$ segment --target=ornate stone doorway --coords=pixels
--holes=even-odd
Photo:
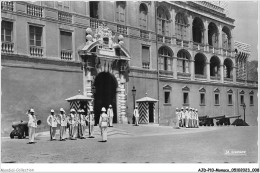
[[[113,107],[114,113],[114,117],[113,121],[116,123],[127,123],[126,112],[126,92],[125,90],[128,79],[129,67],[130,55],[128,51],[124,46],[123,37],[122,35],[112,35],[112,31],[104,24],[101,24],[93,34],[90,28],[86,28],[86,43],[79,47],[79,51],[78,52],[81,59],[83,72],[83,83],[84,95],[94,98],[90,106],[94,105],[94,109],[96,118],[96,124],[98,122],[102,107],[108,108],[110,103]]]
[[[116,112],[117,106],[117,101],[116,94],[117,88],[118,86],[116,78],[111,74],[108,72],[101,72],[103,73],[99,73],[95,79],[94,84],[95,88],[94,99],[94,106],[95,120],[96,124],[98,123],[101,112],[102,107],[105,107],[107,110],[109,106],[111,104],[113,108],[114,115],[113,119],[113,123],[117,123],[117,110]]]

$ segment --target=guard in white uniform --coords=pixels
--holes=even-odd
[[[184,126],[185,122],[184,124],[185,120],[184,108],[182,107],[180,112],[181,124],[180,126],[182,127],[186,127]]]
[[[94,138],[93,133],[94,128],[95,118],[94,114],[93,107],[90,107],[88,115],[86,117],[86,121],[88,122],[89,130],[89,138]]]
[[[71,109],[70,112],[71,112],[69,118],[68,116],[69,131],[69,136],[71,140],[76,140],[75,135],[75,134],[77,130],[76,125],[75,127],[76,121],[76,116],[75,109]]]
[[[67,117],[63,108],[60,108],[59,120],[60,128],[60,141],[65,141],[66,136],[66,132],[67,122],[68,124],[67,120]]]
[[[79,113],[79,122],[78,127],[79,129],[78,130],[80,139],[85,139],[84,134],[85,136],[86,123],[84,113],[85,111],[82,109],[78,111]]]
[[[135,119],[135,125],[138,126],[139,126],[138,123],[139,119],[139,115],[138,106],[136,105],[134,110],[134,114],[133,112]]]
[[[113,127],[113,115],[114,117],[112,105],[109,105],[109,107],[107,111],[107,114],[109,118],[109,127]]]
[[[197,108],[195,111],[196,111],[196,127],[199,128],[199,118],[197,117],[199,117]]]
[[[189,109],[190,108],[186,107],[185,116],[185,125],[187,129],[188,127],[188,121],[189,113]]]
[[[55,138],[56,132],[58,122],[57,118],[58,119],[56,115],[55,116],[54,111],[55,110],[51,109],[51,113],[48,117],[47,119],[47,123],[50,127],[50,140],[56,140],[56,136]]]
[[[34,143],[35,134],[35,130],[37,127],[37,122],[36,115],[34,113],[34,109],[30,109],[30,113],[27,114],[27,115],[29,119],[28,123],[29,133],[29,143],[27,144],[34,144],[35,142]]]
[[[178,108],[176,108],[176,110],[175,115],[176,113],[175,120],[176,120],[175,125],[176,128],[179,128],[180,122],[180,113]]]
[[[107,135],[108,119],[108,115],[104,112],[106,112],[106,110],[104,107],[101,109],[102,113],[100,116],[99,121],[99,126],[101,130],[102,141],[105,142],[107,142]]]
[[[192,127],[195,128],[196,126],[196,115],[195,108],[193,108],[193,112],[192,123]]]

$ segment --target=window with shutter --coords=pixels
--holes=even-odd
[[[167,58],[167,70],[170,71],[171,71],[171,59],[169,58]]]
[[[30,35],[29,33],[30,39],[30,45],[35,46],[41,46],[42,38],[42,27],[31,26],[30,24],[29,29],[29,31]]]
[[[124,1],[117,1],[116,4],[116,14],[115,18],[117,22],[125,23],[125,10],[126,2]]]
[[[149,63],[150,61],[150,50],[148,46],[142,46],[142,62],[145,63]]]
[[[6,21],[2,21],[1,24],[1,41],[4,42],[11,42],[12,40],[13,24],[12,22]]]
[[[148,28],[147,27],[147,9],[146,5],[142,3],[139,8],[139,16],[140,14],[139,19],[140,27],[144,29]]]
[[[164,70],[164,58],[162,57],[160,57],[160,69],[163,70]]]
[[[61,46],[61,50],[72,50],[72,33],[70,32],[60,31],[60,37],[61,41],[60,39]]]

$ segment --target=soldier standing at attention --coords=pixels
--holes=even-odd
[[[50,140],[53,141],[51,140],[56,140],[55,136],[56,134],[57,125],[58,123],[56,115],[55,116],[54,111],[55,110],[51,109],[51,113],[48,117],[47,119],[47,123],[50,127]]]
[[[198,114],[198,110],[196,108],[196,127],[199,128],[199,119],[198,116],[199,118]]]
[[[180,117],[180,113],[178,108],[176,108],[176,114],[175,112],[176,115],[175,120],[176,120],[175,124],[176,128],[179,128],[180,119],[179,115]]]
[[[89,138],[94,138],[93,133],[94,125],[95,121],[94,110],[93,112],[93,107],[91,106],[89,110],[89,112],[87,116],[86,117],[86,121],[88,122],[89,130]]]
[[[27,115],[29,119],[28,123],[29,133],[29,143],[27,144],[34,144],[35,142],[34,143],[35,134],[35,130],[37,127],[37,122],[36,115],[34,113],[34,109],[30,109],[30,113],[27,113]]]
[[[139,115],[138,106],[136,105],[134,110],[134,114],[133,112],[135,119],[135,125],[138,126],[139,126],[138,123],[139,119]]]
[[[85,139],[84,134],[85,134],[86,124],[84,113],[85,112],[82,108],[80,111],[79,109],[79,136],[81,139]]]
[[[189,113],[189,109],[190,108],[186,107],[185,116],[185,127],[188,128],[188,121]]]
[[[65,141],[66,136],[66,132],[67,122],[68,124],[67,120],[67,117],[63,108],[60,108],[59,120],[60,126],[60,141]]]
[[[193,122],[192,120],[193,124],[193,128],[197,127],[196,126],[196,115],[195,108],[193,108],[193,120],[192,118]]]
[[[75,122],[76,124],[75,119],[75,115],[76,117],[75,113],[75,109],[71,109],[70,112],[71,112],[69,118],[68,116],[69,131],[69,136],[71,140],[77,140],[74,138],[74,134],[77,129],[75,129]]]
[[[107,114],[109,118],[109,127],[113,127],[113,115],[114,117],[112,106],[113,105],[109,105],[109,107],[107,111]]]
[[[108,115],[104,112],[106,112],[106,110],[104,107],[101,109],[102,113],[100,116],[99,121],[99,126],[101,130],[102,141],[105,142],[107,142],[107,133],[108,119]]]
[[[181,125],[179,126],[184,127],[185,118],[184,109],[182,106],[180,113],[181,123]]]

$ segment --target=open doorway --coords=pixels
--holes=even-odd
[[[106,111],[111,103],[112,106],[114,115],[113,119],[113,123],[117,123],[117,110],[116,97],[117,81],[115,77],[111,74],[107,72],[100,72],[95,79],[94,84],[96,91],[94,95],[94,105],[95,121],[95,125],[97,125],[99,121],[99,119],[101,112],[102,107],[106,107]]]

